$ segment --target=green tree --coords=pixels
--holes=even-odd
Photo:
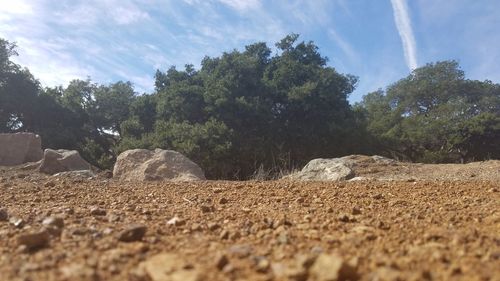
[[[369,94],[365,96],[362,104],[367,113],[368,121],[367,128],[379,141],[387,153],[399,156],[412,161],[435,162],[452,162],[484,159],[497,153],[477,152],[487,147],[492,148],[483,144],[499,145],[498,141],[491,138],[497,134],[498,120],[495,116],[500,116],[500,94],[499,87],[489,81],[475,81],[465,79],[464,73],[456,61],[444,61],[426,65],[413,71],[409,76],[388,87],[385,94],[381,91]]]

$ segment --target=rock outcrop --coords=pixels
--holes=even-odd
[[[205,178],[204,173],[200,167],[189,159],[177,151],[156,149],[155,151],[143,149],[135,149],[122,152],[117,158],[113,172],[113,177],[120,180],[131,181],[167,180],[183,181],[204,180]]]
[[[41,139],[38,135],[31,133],[15,133],[13,134],[0,134],[0,166],[14,166],[29,162],[34,162],[38,161],[42,159],[43,153],[41,146]]]
[[[48,174],[53,174],[70,171],[74,171],[91,170],[91,165],[82,158],[76,150],[67,150],[59,149],[61,150],[45,149],[43,156],[39,169],[40,172]]]
[[[379,156],[350,155],[345,157],[328,159],[313,159],[299,172],[286,176],[286,179],[302,181],[338,181],[349,180],[354,178],[361,179],[360,175],[364,175],[366,171],[372,169],[369,167],[375,167],[396,165],[397,161],[387,158]]]

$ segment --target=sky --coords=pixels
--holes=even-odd
[[[365,94],[387,86],[406,76],[414,69],[431,62],[453,59],[458,61],[469,79],[500,81],[500,0],[468,0],[0,0],[0,37],[17,43],[19,56],[13,61],[29,68],[43,86],[67,85],[70,80],[91,78],[95,82],[107,84],[119,81],[131,81],[138,93],[151,93],[154,88],[154,74],[157,69],[166,71],[171,65],[181,69],[187,64],[198,66],[204,56],[220,56],[224,51],[243,50],[245,45],[257,42],[266,42],[270,47],[291,32],[301,34],[300,40],[316,42],[321,54],[329,58],[328,64],[341,73],[359,76],[357,88],[350,96],[350,102],[360,101]]]

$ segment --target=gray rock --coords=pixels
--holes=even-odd
[[[204,172],[199,166],[183,155],[175,151],[157,149],[153,151],[144,149],[135,149],[123,152],[118,157],[113,170],[113,177],[120,180],[129,181],[167,180],[184,181],[205,180]]]
[[[310,274],[315,280],[322,281],[352,280],[358,280],[359,278],[355,266],[348,262],[338,255],[334,254],[320,254],[317,258],[314,263],[310,269]]]
[[[17,237],[17,241],[19,245],[25,246],[28,250],[31,250],[41,248],[47,246],[49,242],[50,238],[50,237],[49,233],[45,230],[41,230],[41,231],[29,233],[22,234]]]
[[[147,227],[143,225],[132,225],[127,228],[119,233],[118,238],[119,241],[126,242],[132,242],[141,240],[145,234],[147,229]]]
[[[44,152],[43,158],[39,168],[40,172],[53,175],[61,172],[72,171],[91,170],[91,165],[84,160],[79,154],[76,150],[58,150],[46,149]]]
[[[90,208],[90,214],[94,216],[105,216],[107,212],[105,211],[107,210],[97,207],[95,207],[95,206]]]
[[[69,171],[57,173],[51,176],[61,178],[63,177],[68,178],[74,178],[85,179],[94,178],[96,175],[90,170],[77,170],[73,171]]]
[[[46,226],[53,226],[59,228],[63,228],[64,226],[64,222],[63,218],[57,217],[48,217],[43,220],[42,224]]]
[[[41,139],[38,135],[31,133],[16,133],[14,134],[0,134],[0,166],[14,166],[29,162],[34,162],[39,161],[42,157],[43,153],[41,147]]]
[[[288,176],[286,177],[293,180],[306,181],[339,181],[346,180],[350,179],[354,177],[354,173],[352,169],[352,161],[339,158],[335,158],[331,159],[315,159],[310,161],[300,172]]]
[[[8,221],[9,216],[7,211],[4,209],[0,209],[0,221]]]

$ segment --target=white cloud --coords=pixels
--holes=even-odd
[[[407,65],[410,70],[414,70],[418,65],[417,61],[416,46],[416,42],[414,37],[410,19],[407,5],[405,0],[391,0],[394,16],[395,22],[403,45],[404,53]]]
[[[260,8],[261,4],[260,0],[217,0],[220,2],[232,8],[241,12],[253,9]]]
[[[33,10],[30,4],[23,0],[18,0],[16,1],[3,1],[3,2],[0,6],[0,13],[3,14],[29,14],[33,13]]]

